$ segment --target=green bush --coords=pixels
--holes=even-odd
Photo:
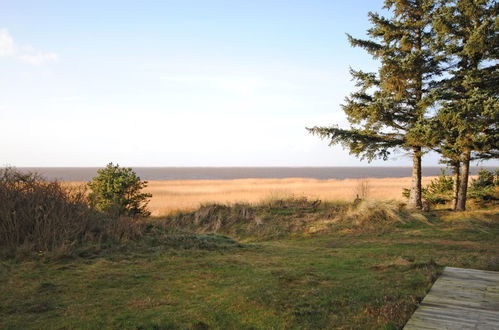
[[[480,169],[478,172],[478,177],[475,179],[473,179],[469,190],[469,197],[474,200],[478,204],[483,204],[499,200],[499,170],[497,170],[495,174],[491,171],[484,169]]]
[[[452,200],[453,196],[452,196],[454,181],[452,177],[445,175],[445,171],[443,169],[440,176],[430,182],[427,186],[423,188],[422,193],[423,193],[423,197],[429,201],[433,204],[445,204]]]
[[[433,204],[445,204],[453,199],[453,187],[454,181],[452,177],[445,175],[445,172],[442,168],[440,176],[432,180],[429,184],[422,188],[422,196],[423,200],[426,200]],[[403,193],[403,197],[409,198],[410,189],[404,188]]]
[[[97,171],[98,175],[89,182],[88,185],[92,191],[89,195],[89,199],[92,206],[98,210],[112,216],[118,217],[121,216],[129,216],[133,217],[140,216],[147,216],[151,214],[147,209],[147,205],[151,194],[140,191],[147,186],[147,181],[142,181],[131,168],[122,168],[110,162],[105,168]]]

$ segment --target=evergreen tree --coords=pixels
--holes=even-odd
[[[437,50],[446,54],[449,63],[448,74],[439,84],[438,96],[441,100],[440,107],[435,123],[444,157],[448,158],[455,164],[460,164],[457,196],[455,206],[455,210],[465,210],[468,182],[470,161],[474,159],[498,158],[499,152],[499,132],[498,128],[499,116],[498,88],[499,84],[498,61],[499,36],[496,31],[499,26],[498,14],[499,4],[492,0],[441,0],[435,15],[434,27],[438,37]]]
[[[113,216],[129,216],[133,217],[140,216],[147,216],[151,214],[147,209],[147,205],[152,195],[141,191],[147,187],[147,181],[141,180],[131,168],[123,168],[110,162],[106,167],[97,171],[98,175],[91,180],[88,184],[91,190],[89,197],[92,206],[98,210]]]
[[[434,48],[435,35],[431,25],[435,7],[435,0],[386,0],[384,8],[389,10],[393,14],[391,18],[386,18],[374,13],[368,13],[372,26],[368,31],[369,39],[363,40],[348,36],[352,46],[364,48],[373,58],[380,61],[380,67],[377,73],[350,70],[359,90],[346,97],[346,103],[342,106],[351,125],[350,129],[341,129],[337,127],[316,127],[309,129],[310,132],[330,140],[330,145],[339,143],[348,148],[352,154],[371,160],[375,158],[387,159],[393,149],[404,149],[412,154],[413,165],[409,207],[421,208],[421,156],[427,144],[423,137],[427,136],[429,127],[427,117],[430,107],[434,102],[432,91],[434,79],[441,73],[440,64],[441,56],[435,54]]]

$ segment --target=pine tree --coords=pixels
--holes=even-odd
[[[440,143],[445,157],[449,158],[455,163],[461,164],[455,209],[465,211],[470,161],[474,159],[498,158],[499,154],[499,107],[498,88],[499,84],[498,61],[499,36],[496,32],[499,25],[498,16],[499,4],[492,0],[441,0],[437,9],[434,22],[434,27],[438,37],[437,50],[445,53],[449,63],[448,76],[439,83],[438,95],[441,99],[439,111],[436,120],[440,134]]]
[[[134,217],[151,215],[147,209],[147,205],[152,195],[141,191],[147,187],[147,181],[141,180],[131,168],[125,168],[121,167],[117,164],[109,163],[106,167],[97,171],[98,175],[91,180],[88,185],[91,190],[88,197],[91,204],[95,209],[112,216],[129,216]]]
[[[369,39],[363,40],[348,36],[352,46],[364,48],[373,58],[380,61],[380,69],[375,73],[351,70],[352,75],[359,89],[348,97],[342,107],[351,125],[350,129],[341,129],[337,127],[316,127],[309,129],[310,132],[330,140],[330,145],[339,143],[348,148],[352,154],[370,160],[377,158],[387,159],[392,149],[401,149],[411,152],[413,161],[412,182],[409,203],[410,207],[421,208],[421,158],[426,142],[423,137],[427,136],[429,127],[427,117],[430,107],[434,102],[432,91],[434,79],[440,74],[440,65],[441,57],[436,55],[433,46],[435,35],[431,25],[435,7],[435,0],[387,0],[384,7],[393,14],[391,18],[386,18],[374,13],[368,13],[372,26],[368,31]]]

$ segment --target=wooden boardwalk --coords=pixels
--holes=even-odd
[[[405,330],[420,329],[499,329],[499,272],[446,267],[443,273],[434,284],[431,289],[404,328]]]

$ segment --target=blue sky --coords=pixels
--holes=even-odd
[[[368,26],[367,11],[379,11],[383,1],[82,1],[16,1],[0,1],[0,114],[1,164],[18,166],[101,166],[111,161],[130,166],[367,166],[339,147],[329,148],[326,142],[308,134],[304,127],[316,125],[346,124],[340,105],[353,86],[348,73],[349,67],[372,70],[377,66],[363,50],[349,47],[345,33],[363,37]],[[409,157],[400,154],[387,162],[377,161],[376,165],[410,165]],[[426,156],[424,165],[437,165],[438,157]]]

